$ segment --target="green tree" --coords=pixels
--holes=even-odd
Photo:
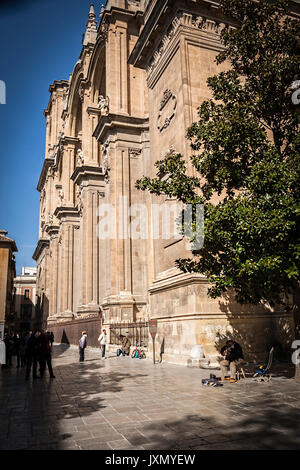
[[[199,121],[191,125],[187,132],[193,153],[190,158],[194,171],[192,177],[187,170],[187,162],[181,154],[169,155],[155,164],[158,171],[155,178],[144,177],[136,182],[137,188],[159,195],[164,194],[190,204],[203,203],[205,216],[204,245],[202,249],[192,253],[190,258],[176,260],[176,264],[183,272],[198,272],[206,275],[211,283],[209,295],[215,299],[232,288],[238,302],[256,304],[262,303],[279,304],[292,309],[291,294],[299,282],[299,169],[300,157],[299,116],[291,101],[291,85],[299,68],[300,59],[296,52],[299,33],[299,22],[288,16],[288,0],[221,0],[220,4],[225,14],[235,19],[239,26],[235,28],[225,27],[221,33],[221,41],[225,49],[215,58],[218,64],[227,61],[230,65],[228,70],[208,79],[207,83],[212,93],[212,99],[203,102],[199,108]],[[195,237],[201,237],[200,231]]]

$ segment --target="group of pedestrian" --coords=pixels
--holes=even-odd
[[[131,343],[128,337],[121,334],[119,338],[121,342],[121,348],[117,350],[117,355],[128,356],[130,352]],[[83,329],[81,338],[79,340],[79,362],[84,362],[84,351],[87,346],[87,331]],[[106,359],[106,354],[107,334],[106,329],[103,329],[101,333],[98,338],[98,342],[100,343],[101,351],[101,359],[104,360]]]
[[[6,333],[4,336],[4,340],[6,353],[6,364],[3,364],[2,367],[12,367],[13,363],[13,357],[15,356],[17,360],[16,368],[24,367],[26,363],[26,333],[19,333],[21,334],[15,332],[14,334],[10,333]]]
[[[32,369],[32,375],[33,379],[43,378],[47,365],[50,377],[51,379],[55,378],[52,367],[52,346],[54,338],[49,332],[37,329],[32,333],[27,336],[26,353],[26,370],[25,379],[28,380]],[[38,374],[38,365],[39,367],[39,377]]]

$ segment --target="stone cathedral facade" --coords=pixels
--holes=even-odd
[[[215,361],[219,348],[228,337],[234,337],[243,347],[249,358],[265,351],[272,340],[285,348],[290,346],[294,328],[292,314],[276,310],[238,305],[231,299],[212,299],[207,296],[208,281],[200,274],[184,274],[173,267],[176,258],[189,256],[184,239],[170,240],[152,236],[154,227],[151,215],[153,204],[172,204],[169,200],[135,189],[137,178],[155,175],[155,162],[171,151],[181,152],[187,159],[192,152],[185,137],[188,126],[197,119],[197,108],[210,94],[206,84],[207,78],[226,68],[216,65],[214,58],[221,49],[219,34],[225,24],[234,26],[230,19],[223,17],[216,0],[108,0],[101,9],[99,22],[92,4],[79,58],[69,79],[55,81],[50,87],[50,99],[46,111],[46,148],[45,159],[38,185],[41,196],[39,238],[33,258],[37,261],[37,281],[38,307],[43,312],[44,326],[55,333],[57,342],[63,336],[76,345],[82,328],[87,329],[91,345],[96,346],[100,329],[104,326],[112,333],[114,325],[123,323],[128,325],[153,319],[158,321],[157,347],[167,361],[187,364],[192,346],[202,345],[206,361]],[[127,237],[132,218],[127,207],[134,204],[146,207],[148,211],[147,237]],[[104,239],[99,236],[99,209],[104,203],[115,209],[115,222],[112,236]],[[110,335],[111,349],[115,349],[114,338]]]

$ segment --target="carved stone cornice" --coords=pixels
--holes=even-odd
[[[147,291],[152,295],[158,292],[171,290],[175,288],[181,288],[179,287],[189,286],[193,284],[208,284],[208,281],[206,277],[198,273],[183,273],[176,268],[172,268],[159,274]]]
[[[74,145],[74,146],[79,143],[80,143],[80,139],[76,137],[69,136],[63,135],[65,136],[61,138],[61,144],[64,145]]]
[[[60,220],[64,217],[75,218],[79,220],[78,218],[79,216],[78,210],[74,207],[57,207],[54,212],[54,215]]]
[[[104,181],[104,173],[102,168],[101,167],[93,166],[83,165],[78,167],[77,167],[71,176],[71,178],[74,182],[75,184],[80,185],[81,181],[90,179],[95,180]]]
[[[108,130],[121,128],[124,129],[129,129],[140,130],[144,131],[149,129],[149,122],[148,118],[141,118],[118,114],[111,114],[101,116],[94,132],[93,135],[98,141],[103,142],[105,139],[105,135]]]
[[[50,240],[45,238],[40,238],[38,241],[36,248],[32,257],[36,262],[45,248],[46,249],[49,248]]]
[[[55,165],[55,159],[53,158],[46,158],[44,161],[43,167],[42,168],[41,173],[37,187],[37,190],[40,192],[42,190],[45,183],[48,171],[48,170],[50,167]]]
[[[45,230],[48,235],[49,233],[49,235],[51,239],[57,235],[58,235],[59,230],[59,226],[55,225],[51,225],[47,226]]]
[[[169,46],[179,29],[183,28],[191,32],[202,29],[210,36],[212,32],[215,37],[214,46],[218,43],[218,37],[219,33],[222,28],[221,24],[229,23],[233,25],[236,23],[231,19],[225,18],[220,9],[217,1],[207,0],[188,1],[180,0],[158,0],[153,7],[150,14],[146,15],[146,21],[143,29],[130,55],[128,63],[140,68],[147,69],[149,75],[152,72]],[[200,14],[204,21],[200,20],[197,23],[197,18]]]

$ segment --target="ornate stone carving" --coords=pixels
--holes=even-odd
[[[82,166],[84,164],[84,160],[83,153],[82,149],[78,149],[77,152],[77,164],[78,166]]]
[[[162,158],[171,156],[176,154],[177,152],[173,145],[173,143],[169,148],[166,153],[162,153]]]
[[[109,164],[109,156],[108,154],[109,144],[107,140],[102,146],[103,159],[102,162],[102,167],[104,174],[104,179],[107,184],[108,184],[110,180],[109,173],[110,169]]]
[[[173,21],[167,32],[163,38],[157,49],[154,54],[147,71],[149,75],[158,63],[161,57],[167,48],[175,34],[179,25],[180,25],[180,19],[183,13],[179,13],[179,14]]]
[[[109,112],[109,97],[106,97],[106,98],[102,95],[100,95],[98,99],[98,107],[100,110],[102,115],[107,115]]]
[[[100,28],[98,33],[98,37],[106,41],[108,39],[109,25],[108,21],[107,20],[103,23],[101,23]],[[100,16],[103,15],[104,9],[101,13],[100,11]]]
[[[217,34],[221,34],[219,33],[227,26],[223,23],[220,23],[214,20],[208,19],[204,17],[195,15],[192,16],[192,22],[191,20],[192,25],[198,29],[204,30],[210,32]]]
[[[83,187],[81,183],[77,191],[77,196],[78,202],[77,206],[80,217],[82,217],[83,213],[83,203],[82,199]]]
[[[131,148],[128,149],[128,150],[130,158],[136,159],[137,158],[141,155],[141,149]]]
[[[157,122],[157,126],[160,131],[161,132],[168,128],[175,116],[177,107],[177,99],[176,95],[172,93],[168,88],[164,93],[160,105],[160,110]]]
[[[82,86],[82,84],[80,84],[78,91],[79,96],[82,103],[83,103],[84,99],[84,90]]]
[[[168,101],[172,96],[172,92],[168,89],[166,90],[165,91],[163,95],[163,99],[161,101],[160,107],[160,111],[162,110]]]
[[[148,76],[152,72],[160,60],[160,59],[168,47],[172,39],[175,35],[179,26],[191,28],[195,28],[199,29],[219,35],[222,29],[228,26],[223,23],[220,23],[214,20],[211,20],[204,17],[195,15],[191,15],[181,12],[180,11],[174,19],[167,32],[161,41],[156,51],[153,55],[152,59],[149,66],[147,69]]]
[[[53,225],[53,215],[50,213],[48,213],[48,225]]]
[[[62,189],[59,189],[58,194],[59,207],[60,206],[64,205],[63,204],[64,197],[64,193]]]

